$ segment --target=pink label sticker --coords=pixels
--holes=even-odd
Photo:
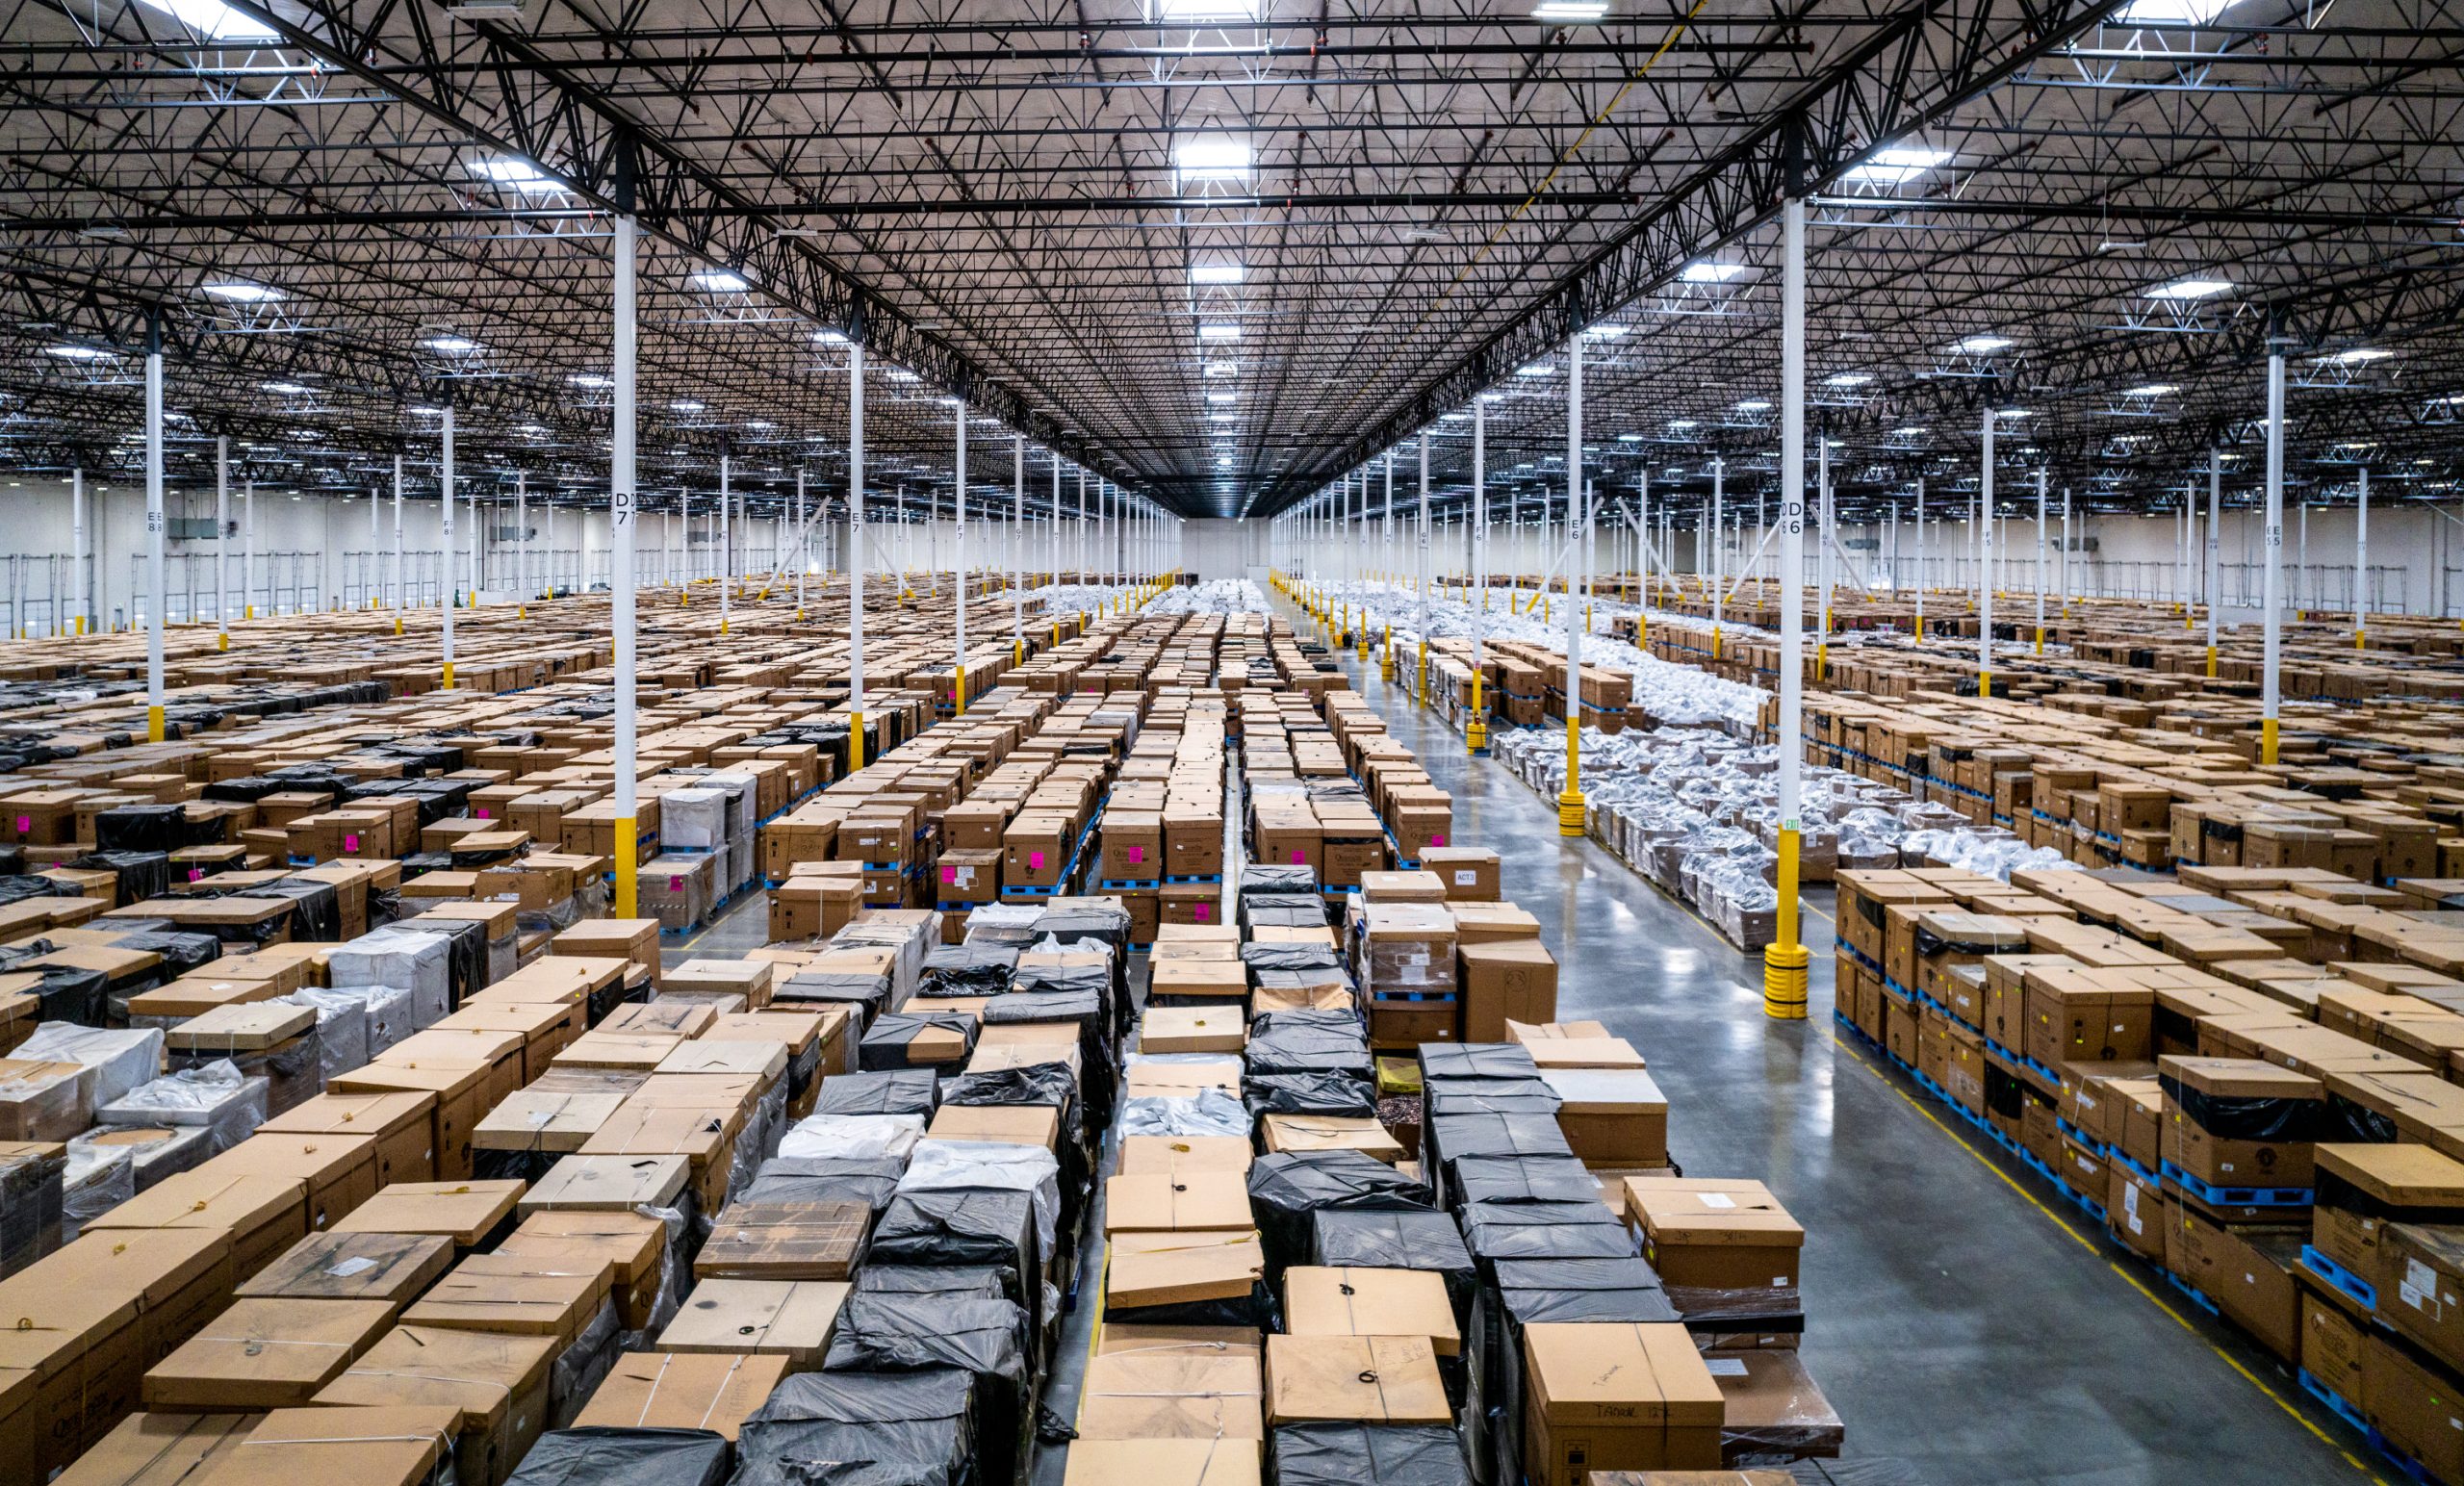
[[[1429,844],[1434,847],[1445,847],[1448,843],[1447,835],[1441,833],[1430,835]]]
[[[491,818],[490,810],[485,807],[478,807],[475,812],[476,818],[485,819]]]
[[[193,883],[201,880],[203,875],[201,868],[190,867],[187,873],[187,881]]]
[[[1305,853],[1303,849],[1293,848],[1290,858],[1291,862],[1296,864],[1305,862]]]
[[[1041,871],[1045,864],[1045,854],[1040,851],[1031,851],[1028,855],[1028,863],[1031,871]]]
[[[355,854],[360,850],[361,838],[357,833],[346,833],[343,838],[343,842],[346,852]]]
[[[20,833],[30,831],[32,823],[30,815],[21,814],[15,817],[14,829]]]
[[[1196,921],[1202,923],[1209,921],[1212,913],[1212,905],[1200,903],[1194,905],[1194,916]]]
[[[957,880],[957,868],[953,865],[944,865],[941,869],[941,882],[946,884],[954,884]]]
[[[684,879],[680,876],[670,876],[668,880],[668,891],[673,892],[681,892]]]
[[[1126,849],[1127,860],[1133,863],[1139,863],[1143,861],[1143,849],[1140,846],[1131,846]]]

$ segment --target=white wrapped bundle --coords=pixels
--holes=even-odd
[[[20,1061],[80,1063],[92,1071],[86,1099],[90,1108],[110,1104],[156,1077],[163,1067],[164,1033],[157,1029],[107,1030],[62,1022],[41,1023],[10,1056]]]
[[[449,936],[398,925],[377,930],[327,952],[329,984],[339,986],[381,986],[413,991],[412,1014],[417,1027],[424,1028],[448,1013],[450,994]]]

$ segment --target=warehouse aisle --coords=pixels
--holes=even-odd
[[[1564,954],[1559,1016],[1598,1018],[1641,1047],[1671,1104],[1670,1147],[1689,1174],[1761,1177],[1809,1231],[1801,1274],[1810,1319],[1806,1362],[1848,1424],[1849,1454],[1909,1456],[1942,1484],[2363,1482],[2383,1477],[2348,1449],[2343,1426],[2327,1436],[2290,1370],[2208,1319],[2068,1208],[2049,1209],[1999,1174],[2000,1153],[1932,1116],[1913,1086],[1834,1036],[1828,911],[1810,915],[1812,1020],[1777,1026],[1760,1012],[1759,966],[1596,845],[1558,837],[1553,807],[1503,770],[1467,757],[1459,735],[1378,675],[1348,661],[1356,685],[1453,797],[1457,838],[1501,852],[1505,895],[1532,912]]]

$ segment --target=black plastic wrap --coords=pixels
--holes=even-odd
[[[1006,1299],[1009,1287],[1004,1268],[989,1265],[959,1266],[888,1265],[869,1262],[855,1275],[853,1292],[966,1298]]]
[[[934,1267],[993,1266],[1003,1273],[1006,1295],[1025,1307],[1038,1327],[1042,1319],[1041,1267],[1033,1191],[1016,1190],[955,1188],[901,1191],[875,1223],[870,1264]]]
[[[938,1105],[939,1077],[932,1067],[899,1067],[830,1076],[824,1080],[814,1107],[814,1114],[919,1114],[929,1117]]]
[[[486,922],[449,918],[434,915],[419,915],[404,921],[404,927],[446,936],[448,940],[449,1006],[459,1008],[465,998],[487,986],[489,956]]]
[[[185,806],[175,804],[116,807],[97,812],[94,818],[95,839],[99,853],[166,854],[189,846]]]
[[[917,997],[994,997],[1010,990],[1019,952],[1016,946],[997,943],[964,942],[933,946],[924,959],[916,993]]]
[[[1553,1117],[1563,1099],[1545,1080],[1535,1076],[1527,1078],[1448,1078],[1424,1081],[1424,1109],[1428,1115],[1485,1114],[1542,1114]]]
[[[1422,1043],[1418,1056],[1424,1086],[1454,1079],[1536,1080],[1540,1071],[1527,1047],[1518,1043]]]
[[[788,1375],[741,1427],[738,1445],[740,1465],[732,1486],[994,1486],[976,1472],[977,1447],[967,1428],[974,1413],[972,1374],[959,1369],[899,1373],[822,1371]]]
[[[1437,1273],[1444,1279],[1459,1329],[1468,1324],[1471,1304],[1478,1287],[1477,1271],[1452,1217],[1440,1211],[1321,1209],[1312,1213],[1311,1265],[1332,1268],[1381,1268],[1424,1270]]]
[[[1324,927],[1330,923],[1330,905],[1321,893],[1313,892],[1242,893],[1237,909],[1241,923],[1252,932],[1261,927]]]
[[[64,1021],[97,1027],[104,1025],[109,983],[103,971],[61,966],[44,968],[37,972],[42,977],[37,988],[38,1022]]]
[[[834,1372],[903,1372],[957,1368],[974,1375],[977,1414],[972,1425],[984,1478],[988,1484],[1023,1480],[1029,1459],[1035,1386],[1030,1360],[1034,1354],[1026,1311],[1010,1300],[867,1292],[850,1294],[836,1315],[823,1367]]]
[[[1307,1264],[1313,1248],[1312,1214],[1329,1210],[1378,1211],[1431,1211],[1429,1189],[1358,1150],[1266,1154],[1252,1162],[1245,1185],[1261,1237],[1269,1284],[1278,1286],[1282,1270],[1293,1264]]]
[[[850,1201],[866,1203],[877,1216],[888,1206],[907,1163],[901,1159],[808,1158],[774,1157],[758,1166],[754,1180],[736,1199],[743,1202],[807,1202]]]
[[[1480,1292],[1465,1335],[1466,1375],[1470,1391],[1463,1416],[1467,1440],[1475,1456],[1490,1463],[1501,1480],[1519,1480],[1522,1468],[1524,1365],[1521,1328],[1534,1321],[1595,1322],[1667,1322],[1677,1319],[1649,1266],[1638,1257],[1583,1259],[1500,1260],[1491,1268],[1492,1285]]]
[[[1458,1204],[1555,1202],[1602,1202],[1600,1182],[1579,1160],[1572,1157],[1463,1157],[1450,1162],[1448,1176],[1450,1199]]]
[[[1628,1258],[1639,1252],[1633,1233],[1614,1218],[1601,1202],[1575,1203],[1480,1204],[1463,1209],[1460,1214],[1466,1246],[1485,1270],[1501,1261],[1548,1258]]]
[[[13,844],[0,844],[0,877],[13,877],[24,874],[26,870],[25,849],[23,845]]]
[[[1363,1025],[1359,1012],[1350,1009],[1329,1010],[1303,1008],[1261,1012],[1250,1023],[1250,1037],[1325,1033],[1348,1036],[1360,1036]]]
[[[1306,895],[1314,900],[1319,890],[1316,869],[1304,864],[1252,864],[1245,865],[1240,874],[1238,891],[1242,903],[1254,896]]]
[[[1449,1187],[1448,1164],[1466,1157],[1572,1157],[1572,1151],[1553,1113],[1427,1114],[1424,1122],[1422,1161],[1442,1202],[1450,1207],[1455,1205]]]
[[[946,1105],[1004,1106],[1011,1105],[1050,1106],[1065,1112],[1064,1127],[1075,1125],[1071,1118],[1077,1099],[1077,1081],[1065,1063],[1054,1062],[957,1075],[946,1082],[940,1101]]]
[[[1068,1021],[1078,1026],[1081,1086],[1090,1124],[1098,1130],[1109,1125],[1118,1093],[1118,1058],[1104,972],[1094,967],[1069,967],[1065,970],[1024,970],[1014,980],[1012,993],[989,999],[978,1013],[986,1026]],[[1071,988],[1057,988],[1065,974]]]
[[[1162,1326],[1235,1327],[1271,1334],[1282,1330],[1281,1312],[1267,1280],[1255,1283],[1247,1294],[1144,1306],[1125,1306],[1107,1303],[1104,1315],[1107,1323]]]
[[[1468,1486],[1472,1478],[1465,1460],[1462,1441],[1453,1429],[1438,1425],[1373,1425],[1347,1422],[1313,1422],[1278,1425],[1270,1433],[1275,1486]]]
[[[1268,1114],[1286,1114],[1374,1118],[1376,1110],[1373,1085],[1346,1071],[1244,1075],[1241,1086],[1242,1101],[1253,1119]]]
[[[293,939],[303,942],[337,942],[343,939],[340,891],[333,884],[294,877],[249,888],[250,895],[290,898],[295,905],[291,925]]]
[[[1116,962],[1128,947],[1131,920],[1127,910],[1109,901],[1082,899],[1049,909],[1036,925],[1037,939],[1053,938],[1068,943],[1080,940],[1096,940],[1106,947]]]
[[[1343,968],[1342,957],[1332,946],[1323,944],[1273,943],[1249,942],[1240,946],[1240,957],[1253,977],[1264,971],[1323,971]]]
[[[886,974],[806,971],[773,986],[773,1004],[796,1007],[810,1004],[841,1004],[855,1008],[858,1028],[866,1027],[887,1009],[893,986],[891,978]]]
[[[1936,1486],[1936,1479],[1905,1460],[1861,1457],[1853,1459],[1817,1459],[1793,1461],[1782,1468],[1801,1486]]]
[[[546,1432],[537,1439],[507,1481],[505,1486],[717,1486],[729,1478],[733,1450],[726,1437],[709,1430],[607,1427],[576,1427]]]
[[[866,1030],[859,1047],[860,1067],[868,1072],[910,1067],[909,1042],[929,1029],[937,1028],[959,1033],[963,1040],[962,1051],[953,1062],[962,1062],[975,1043],[978,1024],[973,1014],[962,1012],[933,1012],[917,1010],[884,1013]]]
[[[75,858],[69,865],[80,870],[113,872],[116,878],[115,907],[123,907],[168,894],[171,878],[168,855],[163,852],[131,850],[100,850]]]
[[[1373,1078],[1374,1061],[1357,1022],[1348,1032],[1311,1026],[1272,1026],[1262,1032],[1256,1028],[1294,1013],[1274,1013],[1274,1017],[1260,1017],[1255,1021],[1244,1054],[1245,1067],[1251,1074],[1345,1073],[1366,1080]]]
[[[2186,1087],[2170,1076],[2159,1076],[2163,1094],[2198,1127],[2217,1139],[2277,1143],[2310,1142],[2322,1138],[2325,1108],[2322,1099],[2217,1096]]]

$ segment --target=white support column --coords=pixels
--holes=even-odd
[[[2280,563],[2283,541],[2282,522],[2285,395],[2285,359],[2281,343],[2271,345],[2267,370],[2267,434],[2262,574],[2263,642],[2263,708],[2261,763],[2271,768],[2278,762],[2280,712]]]
[[[2370,471],[2364,466],[2358,473],[2358,499],[2356,512],[2355,562],[2353,582],[2354,609],[2354,641],[2356,650],[2365,648],[2370,597],[2370,573],[2368,557],[2368,536]]]
[[[2041,657],[2044,644],[2044,602],[2047,573],[2047,473],[2041,466],[2037,473],[2036,552],[2034,585],[2036,589],[2035,653]]]
[[[732,618],[732,592],[734,585],[734,566],[732,542],[732,456],[723,447],[720,456],[717,506],[719,546],[720,635],[729,634]]]
[[[1581,617],[1571,579],[1567,585],[1565,695],[1566,733],[1566,784],[1559,798],[1559,831],[1562,837],[1579,837],[1585,833],[1586,808],[1579,769]],[[1582,326],[1577,326],[1569,340],[1567,360],[1567,402],[1566,490],[1568,523],[1573,523],[1584,499],[1582,446]],[[1569,557],[1575,555],[1569,541]]]
[[[456,581],[454,531],[455,470],[455,410],[449,399],[442,409],[441,445],[441,507],[443,557],[442,566],[448,592],[443,613],[442,641],[442,690],[454,690],[455,675],[454,641],[454,610],[459,600],[450,592]]]
[[[1994,498],[1995,458],[1994,444],[1997,409],[1990,405],[1984,410],[1982,423],[1979,487],[1977,504],[1980,555],[1978,593],[1980,671],[1978,688],[1979,698],[1989,698],[1992,668],[1992,632]]]
[[[1720,543],[1722,523],[1724,518],[1724,461],[1715,455],[1711,465],[1712,481],[1710,532],[1710,581],[1712,604],[1712,657],[1715,663],[1722,658],[1722,638],[1724,624],[1724,557]]]
[[[1478,756],[1488,751],[1487,702],[1484,692],[1485,636],[1488,540],[1485,504],[1485,413],[1487,395],[1481,392],[1473,398],[1472,493],[1469,541],[1472,580],[1479,602],[1467,604],[1474,653],[1471,711],[1465,726],[1468,752]]]
[[[160,310],[149,313],[146,328],[144,435],[146,519],[150,588],[146,646],[148,740],[158,744],[166,738],[166,714],[164,635],[167,584],[164,569],[166,560],[164,358]]]
[[[1023,664],[1023,570],[1021,546],[1027,527],[1025,508],[1025,447],[1023,434],[1014,434],[1014,504],[1007,550],[1010,586],[1013,598],[1014,665]]]
[[[409,601],[409,589],[405,560],[403,459],[398,453],[394,456],[392,488],[393,505],[394,586],[395,634],[402,634],[402,610]],[[244,601],[245,590],[244,571],[243,596]]]
[[[1925,600],[1927,588],[1925,533],[1926,499],[1925,478],[1921,474],[1916,479],[1913,510],[1915,548],[1915,573],[1913,628],[1914,637],[1921,643],[1925,632]]]
[[[863,392],[864,356],[860,338],[850,337],[849,382],[850,443],[849,448],[849,533],[853,551],[849,562],[850,591],[851,734],[849,758],[852,770],[864,764],[863,578],[868,560],[863,542],[864,499]]]
[[[795,475],[794,500],[794,520],[797,538],[793,552],[796,580],[796,620],[803,621],[807,609],[808,569],[812,566],[809,555],[809,533],[806,514],[806,494],[807,471],[800,465]]]
[[[367,551],[367,581],[370,592],[368,607],[380,610],[383,606],[383,566],[380,549],[381,504],[377,486],[371,484],[367,491],[369,505],[369,544]],[[217,555],[218,611],[219,611],[222,558],[220,501],[218,496]]]
[[[249,619],[255,618],[255,607],[253,603],[256,546],[256,529],[252,476],[243,476],[243,513],[244,542],[242,582],[243,618]]]
[[[518,600],[518,617],[526,616],[526,603],[537,592],[531,581],[530,548],[526,508],[526,477],[524,472],[516,471],[516,513],[517,540],[515,587]]]
[[[1430,540],[1430,500],[1429,433],[1424,429],[1417,437],[1419,474],[1416,568],[1418,657],[1416,690],[1419,704],[1425,708],[1428,699],[1428,606]],[[1389,525],[1391,529],[1391,492]]]
[[[2211,447],[2208,470],[2208,505],[2206,550],[2207,645],[2206,650],[2206,677],[2217,679],[2220,613],[2221,605],[2220,574],[2221,539],[2220,511],[2220,451]]]
[[[82,636],[90,632],[93,606],[89,577],[87,508],[83,469],[72,468],[70,484],[71,501],[71,586],[76,604],[75,633]]]
[[[610,481],[610,587],[613,638],[613,739],[616,819],[614,823],[615,917],[635,918],[638,910],[636,616],[635,564],[638,510],[636,457],[636,223],[630,216],[614,218],[611,474]]]
[[[953,695],[954,715],[963,715],[966,704],[965,683],[968,571],[966,551],[967,413],[962,399],[954,407],[955,423],[954,522],[955,613],[955,647]]]
[[[214,587],[218,651],[228,651],[227,562],[228,497],[228,435],[218,435],[216,455],[215,552],[215,580]],[[372,492],[372,538],[373,534],[373,496]],[[374,560],[373,540],[370,559]]]
[[[2072,590],[2070,580],[2070,551],[2072,545],[2072,509],[2070,489],[2066,487],[2063,491],[2061,543],[2057,565],[2061,613],[2066,621],[2069,613]],[[2210,601],[2212,606],[2214,595],[2211,586]]]
[[[1810,954],[1799,942],[1799,903],[1802,742],[1805,423],[1806,224],[1804,199],[1793,195],[1784,203],[1784,265],[1782,346],[1782,508],[1780,518],[1780,696],[1777,720],[1778,918],[1776,938],[1764,951],[1765,1013],[1776,1019],[1805,1018]]]

